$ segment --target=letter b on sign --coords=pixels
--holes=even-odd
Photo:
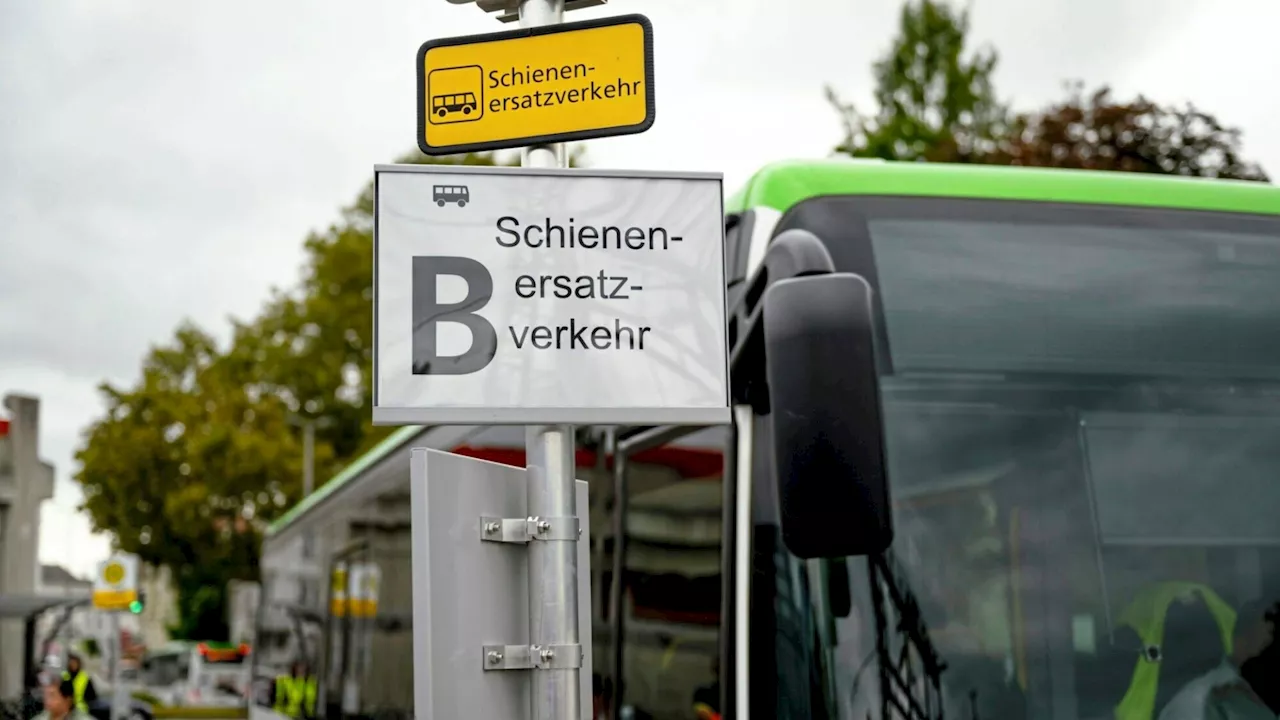
[[[413,311],[412,372],[417,375],[460,375],[474,373],[486,367],[496,355],[497,336],[494,327],[476,312],[489,302],[493,293],[493,277],[482,264],[470,258],[449,256],[414,257],[412,267]],[[441,323],[457,323],[467,327],[471,336],[471,347],[459,355],[441,356],[438,347],[439,327]],[[447,303],[440,302],[438,289],[440,276],[456,276],[466,284],[465,296],[457,302]]]

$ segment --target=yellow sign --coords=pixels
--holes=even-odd
[[[134,602],[139,599],[138,588],[138,561],[136,557],[125,553],[116,553],[100,563],[93,585],[92,602],[97,609],[111,611],[126,610]]]
[[[538,144],[565,142],[644,132],[654,121],[652,26],[644,16],[632,14],[605,19],[438,40],[424,44],[418,54],[418,117],[419,147],[428,156],[492,150]]]
[[[120,610],[127,609],[138,597],[136,590],[130,589],[122,590],[95,590],[92,597],[92,601],[95,608],[103,610]]]

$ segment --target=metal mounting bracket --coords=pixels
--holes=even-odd
[[[473,3],[481,10],[488,13],[495,13],[500,21],[505,23],[516,22],[519,18],[519,0],[447,0],[452,4],[460,5]],[[607,4],[608,0],[564,0],[564,12],[568,12],[581,9],[600,6]]]
[[[481,541],[524,544],[533,541],[576,541],[581,534],[578,517],[552,517],[498,518],[481,516]]]
[[[485,671],[512,670],[540,670],[579,669],[582,665],[582,650],[580,645],[483,645],[483,665]]]
[[[565,0],[564,12],[599,6],[607,4],[607,0]],[[508,23],[518,21],[519,17],[518,11],[514,10],[506,10],[502,11],[494,11],[499,13],[498,18],[499,22]]]

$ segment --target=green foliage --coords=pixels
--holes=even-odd
[[[1131,101],[1115,101],[1106,86],[1086,96],[1080,83],[1069,85],[1068,97],[1037,112],[1019,114],[1011,130],[983,161],[988,163],[1170,174],[1262,181],[1269,179],[1260,166],[1242,159],[1239,130],[1224,126],[1216,117],[1189,104],[1185,107],[1163,106],[1141,95]]]
[[[846,137],[836,151],[860,157],[876,157],[891,160],[918,160],[965,162],[993,147],[995,139],[1006,127],[1008,111],[995,97],[991,76],[997,63],[997,53],[989,48],[967,55],[965,45],[969,26],[968,11],[955,12],[943,1],[921,0],[904,4],[901,13],[898,34],[887,54],[874,65],[878,111],[871,115],[863,115],[850,103],[842,102],[831,88],[827,88],[828,99],[841,115]]]
[[[373,190],[370,182],[334,224],[305,238],[304,265],[299,285],[287,291],[273,289],[260,315],[247,322],[233,321],[232,342],[222,350],[210,334],[190,323],[181,324],[170,342],[153,347],[143,360],[141,378],[131,387],[99,386],[107,411],[85,431],[75,478],[84,490],[86,510],[95,530],[113,533],[117,547],[153,565],[169,567],[175,583],[179,621],[170,631],[178,639],[226,640],[226,583],[231,580],[257,580],[261,535],[266,525],[299,499],[303,466],[301,420],[324,418],[316,429],[314,456],[318,483],[385,437],[391,430],[370,424],[372,339],[372,234]],[[481,165],[518,165],[518,155],[473,154],[432,159],[415,152],[397,162]],[[581,150],[571,153],[571,165],[581,165]]]
[[[230,635],[226,615],[226,582],[215,572],[203,572],[187,567],[175,580],[177,599],[178,622],[166,628],[173,639],[192,641],[224,640]],[[201,577],[208,583],[201,585]]]
[[[839,114],[846,134],[835,152],[855,156],[902,160],[1058,167],[1202,176],[1266,181],[1263,169],[1241,158],[1239,133],[1193,105],[1178,107],[1162,105],[1140,95],[1132,101],[1116,101],[1106,86],[1086,95],[1079,84],[1070,85],[1067,98],[1034,112],[1013,113],[997,99],[991,79],[999,58],[992,49],[966,55],[968,12],[955,12],[942,0],[912,0],[903,7],[898,34],[889,50],[875,66],[877,112],[868,116],[827,88],[827,98]]]
[[[106,415],[89,428],[77,457],[82,467],[76,475],[85,492],[84,506],[97,529],[113,531],[119,549],[138,554],[147,563],[175,567],[193,561],[227,564],[244,554],[242,538],[222,531],[226,524],[246,511],[252,518],[259,505],[270,508],[270,499],[257,496],[278,486],[271,473],[297,465],[297,443],[280,430],[283,409],[276,398],[247,399],[243,388],[229,385],[213,338],[189,323],[183,323],[170,344],[152,348],[143,365],[142,377],[133,388],[120,389],[104,383],[100,388],[107,407]],[[248,426],[263,430],[258,433],[236,432]],[[227,472],[232,463],[237,465],[232,475]]]

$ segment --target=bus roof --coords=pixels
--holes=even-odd
[[[425,426],[406,426],[397,430],[377,445],[354,460],[342,470],[268,526],[265,535],[269,537],[281,531],[291,523],[348,483],[369,467],[373,465],[425,429]]]
[[[725,200],[727,213],[763,206],[782,212],[808,198],[831,195],[880,195],[949,197],[1113,204],[1280,215],[1280,187],[1265,183],[1131,173],[997,166],[877,161],[879,160],[840,159],[779,161],[759,169],[742,189]],[[398,430],[356,460],[266,528],[266,536],[273,536],[426,428],[422,426],[408,426]]]
[[[1121,172],[978,165],[846,159],[779,161],[758,170],[743,188],[726,200],[727,213],[763,206],[782,212],[811,197],[835,195],[922,196],[1106,204],[1280,215],[1280,187],[1268,183]]]

